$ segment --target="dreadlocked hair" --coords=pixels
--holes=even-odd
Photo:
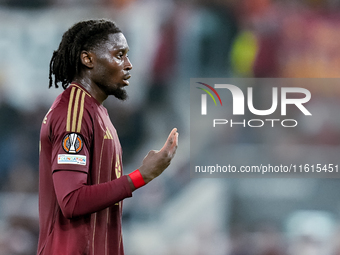
[[[73,25],[71,28],[64,33],[58,49],[54,51],[50,62],[49,79],[49,88],[53,87],[53,82],[52,75],[54,75],[54,85],[57,89],[60,81],[65,90],[75,77],[79,72],[81,67],[80,54],[83,50],[88,51],[108,40],[108,35],[121,32],[121,30],[110,20],[101,19],[99,20],[94,20],[82,21]]]

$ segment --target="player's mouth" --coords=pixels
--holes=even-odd
[[[123,82],[127,85],[129,85],[129,83],[128,79],[132,78],[131,77],[131,76],[128,72],[127,74],[123,76]]]

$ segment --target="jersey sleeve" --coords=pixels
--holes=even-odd
[[[86,93],[80,90],[72,89],[69,98],[63,102],[62,102],[52,111],[50,118],[51,119],[50,126],[50,138],[52,145],[52,153],[51,157],[52,167],[52,172],[59,170],[65,170],[78,171],[88,173],[89,169],[90,152],[91,142],[93,135],[92,121],[91,120],[89,109],[87,109],[85,101],[87,96]]]
[[[66,218],[70,218],[92,213],[102,210],[128,197],[132,197],[132,191],[126,175],[125,175],[120,178],[107,182],[95,185],[86,185],[87,175],[81,172],[65,171],[56,171],[53,175],[53,183],[55,188],[57,199],[63,214]]]

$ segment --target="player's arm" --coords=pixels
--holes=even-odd
[[[135,185],[130,177],[132,175],[126,175],[112,181],[95,185],[87,185],[87,173],[79,171],[59,170],[53,171],[53,181],[58,202],[64,216],[68,218],[84,215],[96,212],[111,206],[127,197],[132,197],[132,192],[136,189]],[[142,166],[138,169],[145,184],[160,175],[169,165],[176,152],[178,141],[178,134],[177,129],[173,129],[170,134],[162,149],[158,151],[150,151],[143,161]]]
[[[131,189],[126,175],[112,181],[95,185],[86,185],[87,177],[87,173],[78,171],[71,171],[63,170],[61,171],[54,171],[53,176],[53,181],[58,202],[63,214],[66,218],[70,218],[93,213],[104,209],[117,203],[125,198],[132,196]]]

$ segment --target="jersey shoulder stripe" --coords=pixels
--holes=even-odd
[[[72,84],[72,86],[68,103],[67,113],[66,126],[66,132],[75,132],[80,133],[81,129],[82,122],[84,110],[85,100],[85,96],[87,96],[92,97],[86,91],[79,86],[75,84]]]

